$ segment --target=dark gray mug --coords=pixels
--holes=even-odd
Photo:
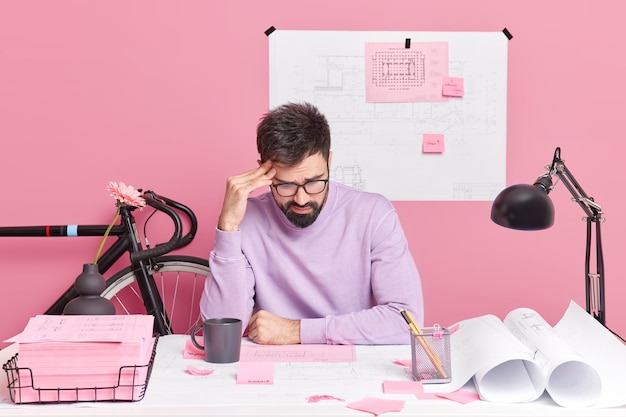
[[[194,326],[191,332],[191,342],[198,348],[204,350],[205,354],[205,361],[213,363],[231,363],[239,361],[242,336],[242,323],[240,319],[232,318],[210,318]],[[196,333],[201,329],[202,331],[204,344],[200,345],[196,339]]]

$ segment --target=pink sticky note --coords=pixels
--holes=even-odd
[[[453,77],[443,77],[442,95],[445,96],[460,97],[464,96],[464,82],[463,78]]]
[[[336,397],[329,395],[314,395],[307,397],[307,403],[312,403],[329,400],[335,400],[344,402],[345,400],[341,398]]]
[[[422,153],[444,153],[444,134],[423,134],[423,140]]]
[[[372,397],[366,397],[361,400],[347,404],[347,407],[354,409],[371,413],[377,416],[387,412],[401,412],[405,403],[403,400],[394,400],[380,399]]]
[[[190,374],[196,376],[205,376],[210,375],[214,372],[213,370],[200,368],[195,367],[191,366],[187,366],[186,372]]]
[[[410,359],[397,359],[392,363],[402,366],[407,367],[411,367],[412,365],[412,360]]]
[[[356,350],[354,345],[337,345],[315,344],[293,345],[270,345],[245,344],[241,346],[240,362],[244,362],[248,361],[255,362],[347,362],[352,362],[356,361]]]
[[[436,395],[443,398],[449,399],[463,404],[481,400],[478,394],[469,390],[464,389],[460,389],[450,393],[437,393]]]
[[[275,363],[271,362],[240,362],[239,364],[236,381],[237,384],[274,384]]]
[[[402,394],[406,393],[413,394],[420,392],[423,392],[423,386],[421,381],[401,381],[383,380],[383,393],[391,393]]]
[[[448,327],[448,329],[450,333],[451,334],[455,332],[459,329],[460,325],[459,322]]]
[[[183,354],[183,358],[186,359],[205,359],[205,352],[202,350],[198,348],[192,343],[191,339],[187,339],[184,350]]]

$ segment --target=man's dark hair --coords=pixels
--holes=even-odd
[[[257,149],[260,155],[261,163],[270,160],[288,166],[293,166],[311,155],[321,152],[324,158],[328,161],[330,149],[330,129],[326,118],[313,104],[305,103],[288,103],[271,110],[263,116],[257,127]]]

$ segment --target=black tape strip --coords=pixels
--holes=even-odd
[[[503,32],[508,39],[509,40],[511,40],[513,38],[512,34],[508,31],[506,27],[503,30]]]
[[[406,39],[405,40],[405,48],[409,49],[411,46],[411,40],[412,39],[408,38]]]
[[[276,30],[274,26],[269,27],[265,32],[264,32],[266,36],[268,36]]]

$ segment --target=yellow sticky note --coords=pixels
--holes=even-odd
[[[423,134],[422,153],[443,153],[445,149],[444,142],[444,134]]]

